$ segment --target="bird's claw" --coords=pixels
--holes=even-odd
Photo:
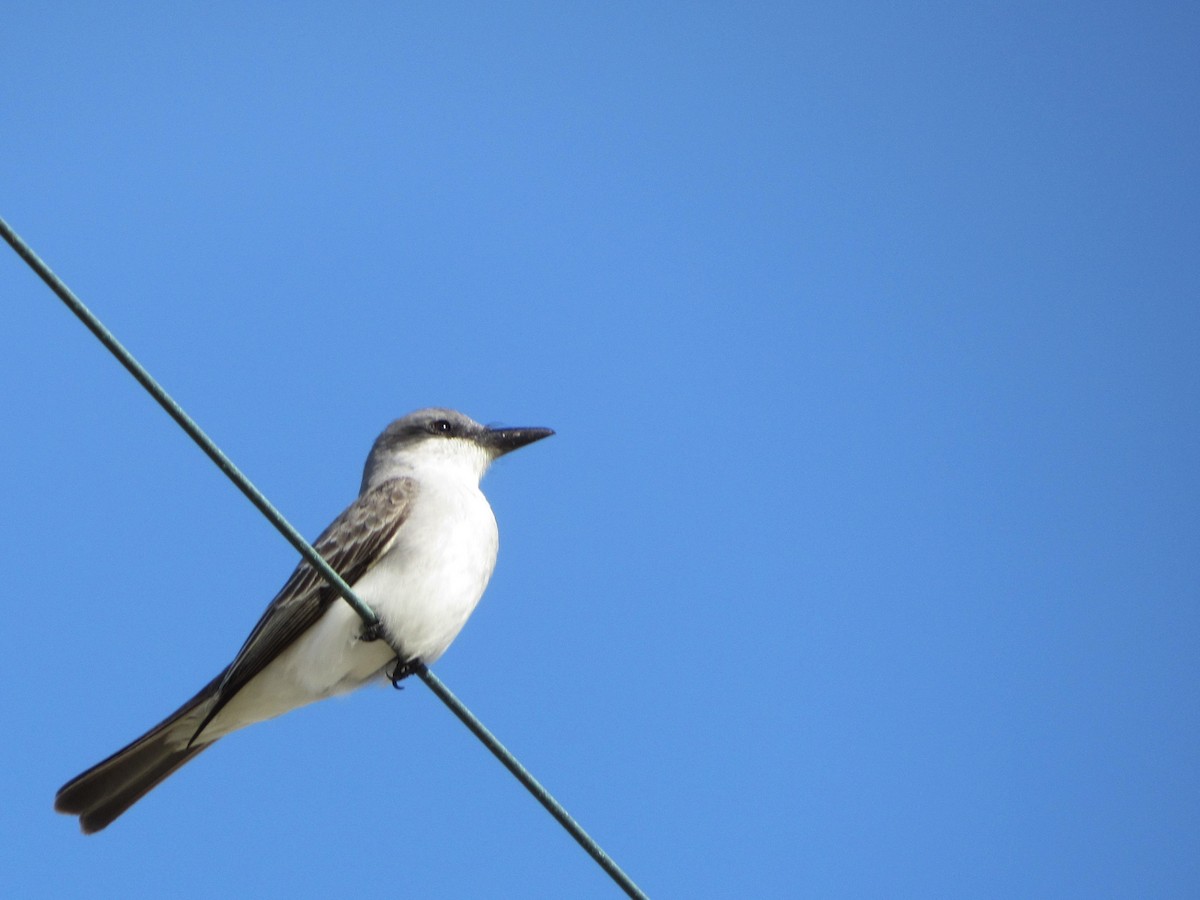
[[[420,660],[415,658],[402,662],[398,660],[391,672],[385,673],[394,688],[401,691],[403,687],[399,682],[415,673],[421,665]]]
[[[381,622],[377,621],[368,625],[365,625],[359,639],[363,642],[367,643],[374,642],[381,639],[386,639],[385,630]]]

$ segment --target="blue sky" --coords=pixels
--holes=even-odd
[[[371,439],[390,420],[422,405],[452,405],[483,421],[553,426],[558,436],[500,462],[484,481],[501,526],[501,561],[482,605],[436,670],[652,896],[1178,897],[1200,893],[1200,421],[1199,12],[1185,4],[783,4],[608,6],[57,4],[13,7],[0,37],[0,210],[306,535],[314,536],[352,499]],[[612,884],[423,686],[361,691],[235,735],[181,771],[100,836],[85,838],[50,806],[57,786],[157,722],[225,665],[295,562],[294,553],[7,249],[0,257],[7,339],[0,369],[8,627],[0,631],[2,893],[20,896],[614,896]]]

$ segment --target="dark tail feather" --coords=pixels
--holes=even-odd
[[[141,737],[64,785],[56,794],[55,809],[60,812],[79,816],[81,828],[86,833],[93,833],[103,829],[183,764],[209,746],[212,742],[188,744],[202,716],[197,714],[213,696],[220,681],[218,677],[175,713]]]

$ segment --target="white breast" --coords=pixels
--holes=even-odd
[[[411,513],[386,557],[353,586],[360,597],[376,610],[387,629],[408,656],[432,664],[452,642],[479,601],[494,569],[498,547],[498,533],[493,511],[476,485],[457,480],[426,479],[422,482]]]
[[[385,556],[352,586],[358,596],[372,607],[407,657],[431,663],[438,659],[458,634],[481,597],[493,571],[498,549],[498,531],[492,510],[473,479],[435,477],[423,478],[410,513]],[[250,682],[205,729],[205,737],[216,737],[320,699],[356,688],[379,674],[394,657],[385,641],[361,642],[362,621],[348,604],[339,600],[332,603],[321,619]]]

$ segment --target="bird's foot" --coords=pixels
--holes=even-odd
[[[405,656],[382,622],[378,621],[364,627],[359,639],[363,642],[373,642],[382,640],[398,654],[396,664],[390,672],[385,671],[385,675],[397,690],[401,690],[403,686],[398,683],[418,671],[422,666],[420,659],[414,657],[403,661]]]
[[[359,637],[359,640],[366,643],[370,643],[379,640],[384,640],[390,644],[390,637],[381,621],[377,621],[369,625],[365,625],[362,632]]]
[[[393,687],[401,691],[403,687],[399,682],[413,674],[423,665],[419,659],[414,658],[403,662],[397,661],[396,666],[386,675],[391,682]]]

